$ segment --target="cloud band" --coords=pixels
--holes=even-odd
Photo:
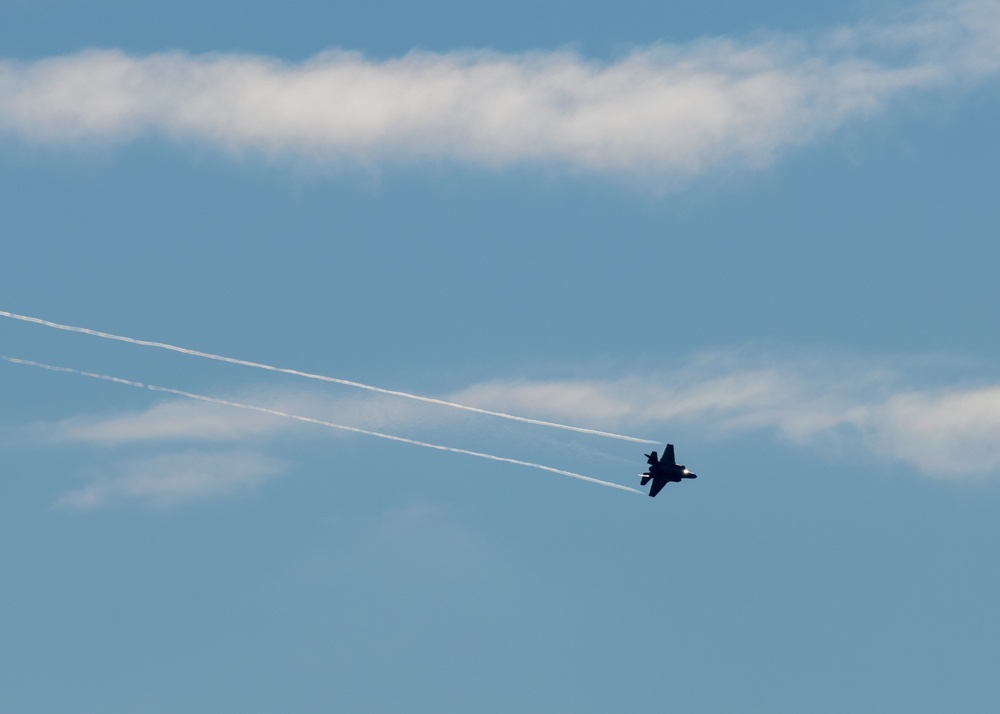
[[[749,40],[705,39],[688,44],[647,47],[611,62],[592,61],[571,52],[500,53],[481,51],[442,53],[418,52],[380,61],[344,51],[325,52],[299,65],[254,55],[164,53],[133,57],[117,50],[94,50],[30,62],[0,61],[0,131],[34,142],[119,141],[145,134],[338,164],[369,165],[401,160],[445,160],[495,166],[518,164],[555,165],[585,171],[695,174],[720,165],[764,166],[784,147],[809,142],[855,118],[878,111],[903,93],[958,85],[997,73],[1000,62],[1000,5],[994,0],[923,4],[903,18],[842,28],[811,38],[772,34]]]

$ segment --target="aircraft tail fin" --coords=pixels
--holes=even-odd
[[[645,454],[647,458],[647,463],[651,465],[657,465],[659,462],[657,451],[653,451],[649,454]]]
[[[640,485],[644,486],[649,482],[652,477],[648,474],[642,474]]]

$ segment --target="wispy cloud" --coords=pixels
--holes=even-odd
[[[242,391],[218,402],[180,397],[158,402],[141,409],[76,415],[62,420],[37,422],[24,429],[22,439],[49,444],[83,444],[106,447],[123,447],[141,445],[198,443],[225,444],[253,439],[259,442],[277,437],[302,424],[265,411],[270,410],[301,415],[316,419],[347,422],[362,428],[381,428],[399,425],[412,425],[428,418],[426,414],[399,400],[316,395],[299,390],[280,390],[257,388]],[[234,408],[223,402],[232,400],[241,403],[251,403],[263,411]]]
[[[252,404],[143,383],[108,375],[4,356],[0,356],[2,361],[64,374],[70,374],[185,398],[201,404],[226,407],[236,410],[330,429],[343,434],[358,434],[415,446],[531,468],[557,474],[619,490],[641,493],[634,488],[534,462],[420,440],[276,409],[258,404]],[[172,417],[165,422],[155,417],[142,419],[144,428],[132,431],[127,425],[129,421],[119,418],[78,418],[50,426],[36,424],[32,429],[36,435],[49,433],[52,441],[81,441],[107,444],[165,438],[228,439],[239,433],[238,429],[233,430],[217,429],[215,434],[205,434],[193,429],[187,429]],[[365,410],[369,417],[381,418],[384,410],[377,408]]]
[[[472,385],[448,397],[465,403],[601,428],[623,428],[670,440],[678,431],[723,441],[730,435],[754,433],[856,459],[873,458],[905,463],[936,477],[955,477],[1000,474],[1000,380],[968,377],[974,365],[940,357],[861,358],[856,356],[804,355],[745,348],[697,356],[670,370],[625,370],[614,377],[552,380],[499,379]],[[80,415],[67,420],[30,426],[28,432],[35,441],[161,451],[161,460],[124,461],[118,475],[99,479],[62,499],[65,505],[99,505],[115,499],[133,498],[160,505],[230,493],[262,482],[245,454],[233,459],[209,456],[215,478],[201,477],[190,450],[194,444],[245,445],[251,440],[255,449],[262,449],[297,423],[305,427],[295,431],[296,438],[327,438],[332,431],[311,427],[332,418],[365,435],[365,426],[391,423],[394,430],[438,435],[432,438],[452,441],[460,435],[486,440],[502,438],[490,417],[456,412],[384,396],[345,399],[302,393],[258,390],[246,398],[262,404],[315,416],[283,419],[225,406],[234,402],[213,399],[159,403],[134,413]],[[590,480],[584,476],[523,461],[434,445],[431,447],[539,468]],[[387,437],[416,445],[427,445],[404,437]],[[177,479],[168,479],[165,472],[177,466]]]
[[[997,73],[1000,62],[1000,4],[995,0],[924,3],[902,16],[806,36],[772,34],[743,39],[705,39],[682,45],[659,45],[636,50],[613,62],[594,61],[568,51],[506,54],[484,51],[442,53],[414,52],[398,58],[377,61],[352,52],[330,51],[298,65],[256,55],[166,53],[134,57],[115,50],[97,50],[27,62],[0,62],[0,130],[34,142],[120,141],[145,133],[338,164],[372,165],[388,161],[438,159],[497,166],[516,164],[558,165],[575,170],[691,175],[719,166],[759,167],[768,164],[782,148],[810,142],[852,120],[884,110],[892,101],[910,93],[964,85]]]
[[[263,455],[248,451],[217,452],[186,451],[123,461],[109,473],[101,474],[85,487],[64,493],[57,501],[57,506],[86,509],[124,503],[137,503],[148,506],[161,507],[222,496],[253,492],[265,481],[281,473],[285,469],[281,463]]]
[[[136,443],[192,441],[209,442],[222,442],[235,441],[264,435],[288,426],[285,421],[261,414],[248,413],[217,405],[177,400],[159,403],[141,411],[100,415],[81,415],[55,422],[34,424],[29,429],[29,433],[37,439],[51,443],[83,443],[107,446],[118,446]]]
[[[928,471],[945,475],[993,471],[1000,469],[1000,385],[993,384],[977,387],[923,391],[907,391],[894,395],[883,403],[874,405],[868,421],[873,427],[873,446],[878,452],[911,462]]]
[[[1000,472],[1000,384],[994,381],[956,381],[944,384],[921,374],[932,361],[908,359],[863,360],[858,358],[796,358],[738,352],[733,355],[718,354],[699,357],[686,366],[669,371],[634,374],[626,378],[547,381],[495,381],[470,387],[452,398],[499,408],[618,428],[652,431],[682,428],[719,437],[735,432],[764,432],[798,444],[832,448],[908,463],[929,474],[946,477]]]

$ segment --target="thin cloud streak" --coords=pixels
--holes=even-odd
[[[709,356],[695,361],[691,366],[667,372],[638,374],[618,380],[498,381],[475,385],[453,396],[511,409],[531,409],[556,419],[568,413],[629,428],[677,430],[716,437],[737,432],[772,432],[784,440],[806,446],[872,456],[913,465],[925,473],[942,478],[1000,473],[1000,383],[987,383],[917,388],[907,385],[908,371],[905,363],[892,366],[890,360],[762,358],[730,359]]]
[[[868,359],[845,357],[778,357],[748,350],[734,352],[703,355],[672,371],[636,373],[614,379],[492,381],[471,386],[454,396],[511,409],[524,409],[558,418],[569,415],[620,425],[661,431],[664,442],[680,439],[678,432],[709,441],[747,433],[769,434],[783,441],[856,459],[875,458],[909,464],[927,474],[945,478],[1000,474],[1000,382],[954,380],[942,387],[941,377],[919,376],[926,370],[959,364],[938,359]],[[425,443],[384,434],[374,424],[427,425],[426,414],[386,402],[326,400],[299,393],[254,391],[254,405],[154,387],[103,375],[84,375],[182,396],[193,401],[158,404],[138,414],[83,417],[29,427],[27,434],[44,443],[89,443],[113,446],[140,443],[231,443],[271,436],[290,419],[421,445]],[[242,407],[250,418],[228,417],[213,406]],[[367,428],[345,427],[331,421],[331,413]],[[484,454],[487,458],[525,465],[529,463]],[[479,456],[474,452],[430,445],[434,448]],[[298,416],[318,412],[323,418]],[[7,361],[40,365],[6,357]]]
[[[0,359],[9,363],[40,368],[50,371],[77,375],[161,393],[170,394],[208,403],[241,409],[284,419],[288,419],[343,431],[365,435],[431,449],[459,454],[541,470],[615,489],[641,494],[637,489],[540,464],[469,450],[435,444],[299,415],[264,407],[207,396],[175,389],[148,384],[111,376],[0,355]]]
[[[28,429],[28,435],[36,437],[41,443],[56,444],[86,443],[107,446],[118,446],[137,443],[191,441],[210,442],[231,442],[264,436],[285,425],[265,415],[233,413],[232,409],[216,405],[195,404],[188,400],[155,404],[143,412],[101,417],[74,417],[50,424],[34,425]]]
[[[138,339],[54,322],[1,310],[0,316],[65,331],[93,336],[103,339],[156,348],[211,360],[347,386],[384,395],[398,397],[470,412],[536,425],[638,443],[652,444],[656,442],[650,440],[565,424],[550,422],[471,406],[450,401],[394,390],[390,390],[353,381],[213,354],[164,343]]]
[[[224,444],[271,439],[286,433],[293,424],[286,419],[276,419],[261,413],[236,411],[228,407],[187,399],[154,403],[142,409],[119,412],[82,414],[59,420],[32,423],[21,432],[22,443],[40,445],[84,444],[111,447],[138,445],[190,443]],[[384,397],[335,397],[307,392],[265,388],[258,386],[230,395],[231,400],[339,423],[348,423],[361,428],[385,432],[410,427],[439,429],[457,426],[462,422],[451,414],[429,413],[418,404],[404,403]],[[303,435],[296,432],[295,439]]]
[[[149,506],[165,508],[178,504],[240,493],[252,493],[267,480],[281,473],[284,469],[282,464],[260,454],[244,451],[213,453],[186,451],[125,461],[111,475],[103,474],[84,487],[64,493],[58,499],[56,505],[65,508],[91,509],[126,501],[137,501]]]
[[[683,45],[660,45],[636,50],[612,63],[589,60],[569,51],[506,54],[484,51],[442,53],[412,52],[402,57],[375,61],[356,53],[331,50],[298,65],[254,55],[163,53],[134,57],[117,50],[97,50],[27,62],[0,61],[0,131],[34,142],[124,141],[143,133],[329,163],[368,166],[397,160],[449,160],[479,165],[555,165],[581,171],[692,176],[717,167],[760,167],[769,164],[782,148],[809,143],[855,119],[883,111],[893,101],[910,93],[967,85],[996,74],[1000,65],[1000,4],[993,0],[920,4],[901,17],[840,28],[810,38],[773,33],[744,40],[704,39]]]

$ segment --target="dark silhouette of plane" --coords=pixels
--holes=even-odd
[[[642,474],[641,485],[645,485],[652,480],[649,496],[654,498],[666,484],[672,482],[679,482],[683,479],[693,479],[698,477],[681,464],[676,464],[673,444],[667,444],[662,460],[658,458],[656,450],[646,455],[650,470]]]

